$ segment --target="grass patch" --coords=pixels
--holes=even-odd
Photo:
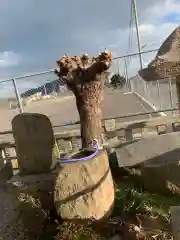
[[[19,201],[20,201],[19,210],[22,221],[25,228],[25,231],[28,237],[27,239],[31,239],[35,238],[46,240],[50,239],[61,240],[98,240],[102,239],[102,234],[106,236],[112,229],[115,226],[109,223],[118,216],[122,221],[124,213],[128,214],[130,223],[134,222],[130,220],[135,216],[148,216],[153,217],[169,224],[170,216],[170,206],[178,205],[180,203],[180,199],[174,196],[172,197],[167,197],[155,194],[151,194],[148,192],[144,192],[140,189],[134,188],[126,183],[122,183],[116,187],[115,207],[112,217],[103,224],[110,225],[103,232],[99,231],[90,224],[88,225],[78,224],[67,222],[57,223],[57,221],[53,223],[46,222],[46,215],[41,208],[39,201],[29,196],[21,195]],[[158,239],[172,239],[164,237]],[[119,227],[119,222],[115,225]]]
[[[116,189],[116,194],[115,205],[114,214],[115,216],[120,215],[124,212],[126,212],[133,215],[142,214],[148,214],[151,216],[156,216],[160,217],[165,220],[169,221],[170,217],[170,208],[171,206],[175,206],[180,204],[180,198],[176,197],[177,196],[167,197],[156,194],[150,194],[149,192],[145,192],[140,189],[134,188],[133,187],[128,185],[129,184],[120,184]]]
[[[58,158],[60,154],[57,142],[55,141],[53,148],[52,155],[53,160],[55,158],[57,161],[57,157]]]
[[[90,226],[86,226],[82,224],[77,224],[68,222],[64,222],[58,227],[59,231],[59,232],[55,238],[53,239],[58,240],[100,240],[102,239],[100,235]]]
[[[53,237],[57,232],[56,227],[57,229],[57,224],[50,221],[45,211],[41,208],[41,204],[38,198],[36,198],[24,193],[21,193],[19,197],[19,206],[18,204],[19,219],[21,220],[23,227],[23,233],[25,237],[22,239],[39,239],[48,240],[53,239]]]

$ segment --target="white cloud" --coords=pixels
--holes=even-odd
[[[65,53],[74,54],[79,54],[84,51],[90,54],[96,54],[106,47],[113,52],[114,57],[124,55],[130,52],[137,52],[137,43],[135,30],[133,32],[132,45],[131,49],[128,49],[128,39],[129,29],[128,29],[130,13],[130,1],[124,0],[114,0],[113,3],[106,0],[97,1],[93,0],[87,3],[81,0],[74,2],[68,0],[62,3],[57,0],[54,0],[54,4],[49,3],[45,5],[43,11],[41,11],[43,0],[34,1],[30,0],[25,2],[20,0],[21,4],[17,5],[12,0],[6,0],[0,9],[0,17],[3,21],[0,21],[0,34],[1,38],[0,53],[0,78],[4,79],[29,73],[44,70],[55,66],[56,59]],[[137,0],[137,5],[140,25],[139,27],[142,46],[145,45],[142,51],[158,48],[168,35],[176,28],[178,24],[172,21],[164,22],[164,17],[175,13],[180,16],[180,0],[153,0],[149,1],[145,0]],[[129,74],[136,74],[139,68],[139,60],[137,56],[131,58],[128,68]],[[144,65],[148,65],[156,53],[150,53],[148,54],[143,54],[143,59]],[[119,67],[121,72],[124,73],[124,60],[119,60]],[[112,69],[117,71],[117,62],[114,62]],[[2,52],[6,49],[11,49],[11,52]],[[33,78],[29,82],[34,86]],[[26,18],[26,24],[22,21]],[[47,19],[47,12],[50,17]],[[58,26],[59,31],[57,31],[57,22]],[[26,83],[27,79],[22,81]],[[74,8],[76,13],[74,15]],[[19,56],[16,52],[21,54]]]
[[[143,24],[139,26],[141,38],[141,46],[144,46],[142,50],[142,51],[146,51],[154,49],[158,49],[163,42],[167,37],[178,25],[174,23],[163,23],[155,25],[151,24]],[[140,64],[138,55],[129,58],[128,69],[128,73],[130,77],[137,74],[138,71],[140,67]],[[125,37],[124,35],[124,42],[116,45],[114,44],[113,52],[113,56],[115,57],[123,55],[126,55],[127,51],[127,46],[128,30]],[[143,54],[142,55],[143,66],[146,67],[149,63],[155,56],[157,52],[152,52]],[[123,76],[124,72],[124,61],[123,59],[119,59],[114,63],[112,67],[112,71],[117,71],[118,67],[117,66],[117,62],[118,60],[120,72]],[[133,53],[138,52],[136,36],[134,33],[133,38],[132,48],[130,49],[130,53]],[[120,38],[120,36],[119,35],[116,39]]]
[[[147,34],[142,36],[142,43],[145,44],[146,44],[146,48],[143,50],[154,49],[159,48],[166,38],[171,34],[174,29],[178,27],[178,24],[176,23],[161,23],[163,24],[154,25],[154,27],[152,31]]]
[[[139,31],[141,36],[145,36],[153,33],[153,32],[155,28],[156,27],[152,24],[141,24],[139,27]],[[134,30],[135,31],[136,31],[135,27]]]
[[[4,68],[13,67],[19,65],[20,57],[19,55],[13,52],[9,51],[5,51],[1,53],[0,54],[0,68]]]
[[[173,0],[165,0],[167,1],[158,2],[153,4],[143,12],[139,11],[138,13],[140,20],[139,28],[140,34],[141,46],[144,46],[142,51],[147,51],[147,50],[159,48],[160,46],[167,37],[178,25],[177,21],[172,23],[171,21],[167,22],[163,21],[164,17],[170,15],[175,11],[180,15],[178,11],[180,8],[180,2],[178,3]],[[128,40],[129,30],[128,28],[122,29],[123,28],[113,30],[105,33],[103,36],[103,34],[98,38],[98,42],[106,46],[113,52],[115,57],[127,54],[133,52],[133,53],[138,51],[135,25],[134,24],[133,29],[132,43],[130,49],[128,46]],[[147,63],[147,57],[145,56],[143,57],[146,58],[145,62]],[[151,57],[152,54],[146,54]],[[97,40],[95,37],[94,41]]]
[[[175,0],[165,0],[161,2],[158,2],[155,4],[151,6],[150,6],[144,11],[143,16],[144,23],[156,23],[160,20],[164,18],[166,16],[170,14],[179,14],[180,12],[180,2]]]
[[[146,10],[139,27],[141,46],[144,46],[142,51],[146,51],[159,48],[163,42],[174,29],[179,25],[176,17],[176,22],[171,21],[171,17],[167,23],[162,20],[167,16],[171,15],[175,13],[180,15],[180,0],[178,3],[174,0],[167,0],[162,2],[155,4]],[[129,32],[127,28],[124,32],[119,31],[119,35],[116,36],[116,39],[121,39],[121,43],[116,45],[114,42],[115,49],[114,47],[113,51],[118,55],[124,55],[127,48],[127,41]],[[128,72],[130,76],[137,74],[140,67],[139,58],[138,56],[135,56],[130,59],[128,66]],[[142,54],[143,66],[147,66],[150,61],[156,56],[156,52]],[[136,32],[136,28],[134,26],[133,29],[132,46],[130,50],[129,48],[130,53],[138,52]],[[122,75],[124,72],[124,62],[121,60],[119,60],[119,64]],[[118,65],[114,64],[113,70],[117,71],[117,66]]]
[[[164,23],[155,25],[151,24],[143,24],[139,26],[140,32],[141,42],[141,46],[144,46],[142,50],[142,51],[146,51],[156,49],[158,49],[163,42],[168,36],[178,25],[175,23]],[[128,48],[127,49],[128,30],[125,30],[124,33],[119,31],[119,33],[116,37],[116,42],[110,46],[108,48],[113,51],[112,52],[114,57],[120,56],[128,54],[127,52]],[[128,66],[128,70],[129,76],[131,76],[136,75],[140,67],[139,58],[137,54],[136,56],[130,57],[129,63]],[[143,66],[147,66],[150,61],[155,57],[156,53],[157,52],[152,52],[148,53],[142,54]],[[119,59],[114,63],[112,69],[112,71],[117,71],[117,62],[118,60],[119,66],[120,71],[123,75],[124,73],[124,61],[123,59]],[[136,34],[135,30],[134,32],[132,42],[132,46],[130,50],[129,48],[129,53],[133,53],[138,52]],[[117,42],[117,39],[120,39],[121,37],[121,42]]]

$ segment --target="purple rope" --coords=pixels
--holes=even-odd
[[[70,159],[64,158],[58,158],[58,161],[61,163],[69,163],[81,161],[87,161],[93,158],[97,155],[99,150],[98,148],[98,144],[97,140],[93,140],[94,143],[95,141],[95,147],[96,151],[90,155],[85,157],[79,158]]]

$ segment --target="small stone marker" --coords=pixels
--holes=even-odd
[[[71,141],[64,141],[64,147],[66,152],[68,152],[72,151],[72,145]]]
[[[76,151],[80,149],[81,147],[81,138],[73,137],[71,138],[72,150],[72,151]]]
[[[58,141],[58,145],[60,153],[67,153],[71,151],[72,151],[72,146],[71,141],[65,140],[63,139],[59,139]]]
[[[52,155],[54,143],[54,135],[51,123],[48,117],[42,114],[34,113],[22,113],[24,114],[19,114],[14,117],[12,121],[12,129],[16,147],[16,151],[19,169],[21,174],[31,174],[44,173],[50,171],[52,163]]]
[[[116,130],[116,123],[115,119],[107,119],[109,120],[105,120],[104,125],[105,123],[105,128],[106,132],[108,132]]]
[[[64,140],[62,139],[58,139],[57,142],[58,148],[60,153],[65,153],[64,142]]]
[[[173,122],[172,124],[172,128],[174,132],[180,131],[180,122]]]
[[[166,134],[167,130],[167,128],[166,124],[164,124],[156,126],[157,131],[158,135],[165,134]]]

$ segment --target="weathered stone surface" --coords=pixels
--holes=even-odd
[[[172,239],[176,240],[179,240],[180,238],[180,206],[175,206],[171,207],[171,224],[173,236],[174,238]]]
[[[105,127],[106,132],[114,131],[116,128],[116,120],[114,119],[108,119],[104,121]]]
[[[94,159],[86,161],[82,161],[73,163],[61,164],[59,166],[59,172],[56,181],[54,193],[54,197],[55,205],[58,215],[65,219],[94,219],[99,220],[103,218],[110,213],[113,207],[114,201],[114,187],[106,151],[100,151],[98,155]]]
[[[176,122],[178,121],[172,123],[172,129],[174,132],[179,131],[180,131],[180,122]]]
[[[67,140],[61,139],[58,141],[58,145],[59,147],[60,153],[67,153],[71,151],[72,151],[72,144],[70,140],[69,141]]]
[[[14,117],[12,121],[12,128],[15,141],[16,149],[17,156],[19,169],[21,174],[27,174],[47,172],[49,171],[52,164],[52,152],[54,141],[54,136],[51,123],[48,117],[44,115],[35,113],[22,113],[24,114],[19,114]]]
[[[72,151],[78,151],[81,147],[82,146],[81,142],[81,138],[79,137],[80,138],[74,137],[72,137],[71,140],[72,147]]]
[[[149,191],[165,194],[170,193],[176,194],[180,194],[180,139],[180,132],[171,133],[157,136],[150,136],[130,144],[126,145],[116,148],[116,152],[119,164],[120,167],[124,167],[133,168],[140,171],[140,174],[138,174],[138,179],[136,173],[132,171],[132,175],[135,175],[136,179],[140,181],[146,189],[151,190]]]

